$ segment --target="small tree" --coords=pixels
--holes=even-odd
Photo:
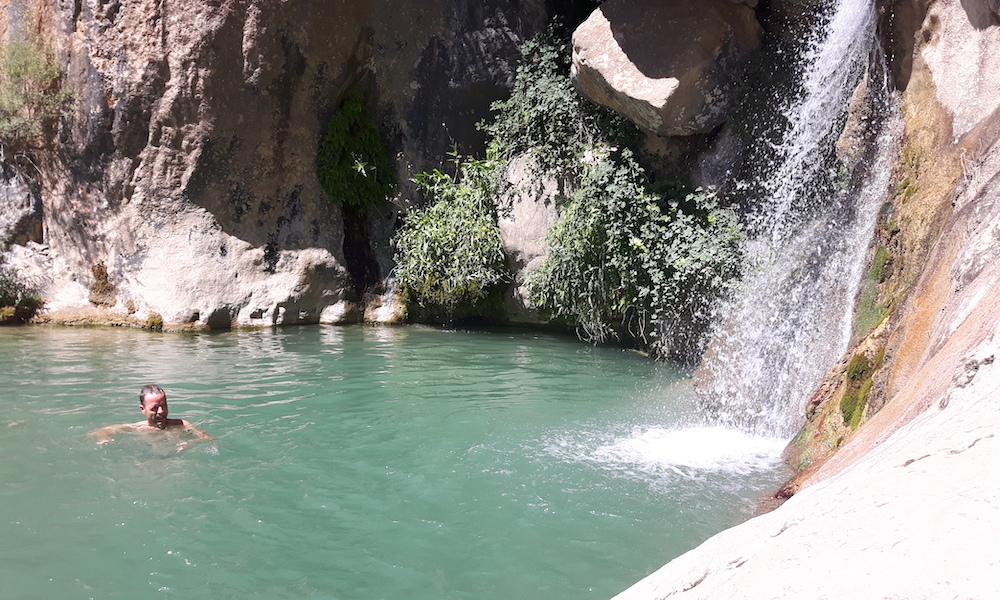
[[[62,71],[51,48],[35,38],[25,41],[12,41],[0,45],[0,145],[20,151],[29,151],[44,145],[47,129],[63,114],[73,97],[72,92],[61,89],[60,83]]]

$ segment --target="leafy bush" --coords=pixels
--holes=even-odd
[[[637,139],[635,127],[609,110],[591,103],[577,94],[569,78],[569,46],[548,33],[522,45],[522,57],[510,98],[493,104],[494,121],[479,124],[488,136],[487,160],[461,162],[455,180],[436,171],[420,179],[433,198],[431,207],[411,213],[397,237],[397,274],[405,289],[419,300],[454,306],[457,302],[482,300],[488,288],[507,279],[496,221],[496,208],[501,198],[515,192],[501,175],[515,157],[528,156],[536,185],[549,176],[568,183],[573,192],[559,205],[559,217],[547,237],[548,257],[527,282],[534,304],[551,312],[554,317],[580,329],[581,337],[597,343],[612,338],[638,338],[657,354],[689,359],[698,353],[714,300],[725,292],[737,269],[742,234],[734,212],[719,206],[713,194],[702,191],[655,193],[630,150],[621,149]]]
[[[62,114],[73,97],[73,93],[60,88],[61,69],[51,49],[40,41],[32,39],[28,41],[10,41],[0,46],[0,144],[12,146],[21,149],[35,147],[41,144],[47,127]]]
[[[718,207],[714,195],[700,190],[688,194],[682,202],[657,195],[646,187],[641,169],[628,151],[608,152],[596,160],[583,175],[577,191],[561,209],[559,221],[552,227],[546,240],[550,254],[529,280],[529,290],[536,304],[581,329],[584,338],[598,343],[619,335],[617,328],[647,344],[655,353],[683,360],[700,353],[701,336],[710,321],[712,302],[725,292],[737,273],[741,233],[734,212]]]
[[[385,199],[394,184],[394,178],[390,159],[375,124],[369,116],[360,93],[351,92],[329,121],[318,149],[316,161],[317,176],[323,189],[332,197],[351,207],[367,207]]]
[[[43,301],[37,295],[37,290],[23,279],[15,270],[4,264],[0,264],[0,322],[23,322],[29,320],[43,305]]]
[[[403,225],[396,237],[396,276],[405,291],[420,304],[441,306],[451,310],[461,303],[474,304],[484,298],[496,286],[508,278],[503,249],[498,230],[495,199],[497,195],[497,162],[469,160],[459,165],[458,175],[453,177],[437,170],[417,176],[414,180],[433,201],[428,207],[411,211],[405,216]]]
[[[32,288],[10,267],[0,264],[0,306],[13,306],[23,298],[34,295]]]
[[[627,145],[637,141],[639,131],[631,122],[612,111],[589,101],[577,93],[569,77],[571,50],[568,42],[559,40],[551,30],[521,44],[521,59],[509,98],[492,104],[493,122],[478,125],[489,137],[488,157],[506,161],[527,154],[539,176],[557,174],[567,178],[577,174],[583,165],[579,159],[596,145],[610,141]]]

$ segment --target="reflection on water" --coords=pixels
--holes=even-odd
[[[10,368],[0,373],[0,535],[0,574],[4,598],[327,598],[481,599],[610,597],[674,556],[750,514],[755,496],[781,482],[777,443],[710,428],[698,419],[690,386],[675,371],[632,354],[539,334],[440,331],[423,328],[317,327],[194,335],[167,335],[145,331],[32,327],[0,330],[0,354]],[[137,390],[149,381],[161,384],[169,394],[171,414],[207,429],[216,439],[177,451],[177,439],[131,434],[99,447],[87,433],[98,426],[139,420]]]

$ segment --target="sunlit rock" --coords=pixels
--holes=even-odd
[[[514,191],[509,198],[505,198],[500,209],[498,223],[502,240],[514,278],[505,302],[510,321],[518,323],[536,323],[543,320],[530,300],[526,285],[527,279],[546,257],[545,234],[558,217],[556,201],[560,194],[559,183],[550,177],[539,183],[534,181],[526,158],[522,157],[512,162],[507,175]]]
[[[196,328],[327,322],[361,319],[393,320],[400,313],[391,297],[355,288],[347,258],[361,254],[345,247],[345,220],[339,202],[321,189],[316,174],[316,149],[325,125],[348,89],[361,89],[393,155],[404,195],[412,173],[437,166],[453,143],[471,147],[483,138],[474,125],[511,80],[520,42],[543,28],[548,12],[542,0],[488,2],[464,12],[443,1],[383,3],[369,1],[272,3],[249,0],[227,3],[180,0],[169,5],[141,0],[132,2],[62,4],[25,18],[26,3],[0,4],[0,30],[13,37],[18,27],[38,27],[65,68],[64,86],[74,92],[75,101],[58,129],[58,152],[41,153],[25,171],[40,208],[36,211],[23,189],[7,187],[11,210],[0,209],[0,233],[18,245],[12,262],[40,283],[51,313],[86,315],[86,319],[145,319],[152,314],[169,326]],[[369,266],[383,279],[391,272],[393,208],[379,207],[371,216],[380,238],[370,239]],[[95,295],[92,269],[100,262],[108,271],[104,293]],[[377,306],[360,307],[370,297]]]
[[[752,50],[759,47],[762,31],[751,6],[726,0],[710,0],[703,2],[664,2],[633,0],[609,0],[601,5],[573,34],[573,78],[583,93],[593,100],[620,112],[648,131],[663,135],[680,136],[708,132],[724,121],[733,79],[741,60]]]

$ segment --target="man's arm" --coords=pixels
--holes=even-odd
[[[209,434],[205,431],[195,426],[191,423],[185,420],[182,420],[182,423],[186,431],[188,431],[194,434],[201,439],[208,440],[212,440],[215,438]]]
[[[122,431],[134,427],[130,424],[120,424],[118,425],[113,425],[100,428],[91,432],[90,435],[98,437],[97,443],[100,445],[113,441],[111,436]]]

